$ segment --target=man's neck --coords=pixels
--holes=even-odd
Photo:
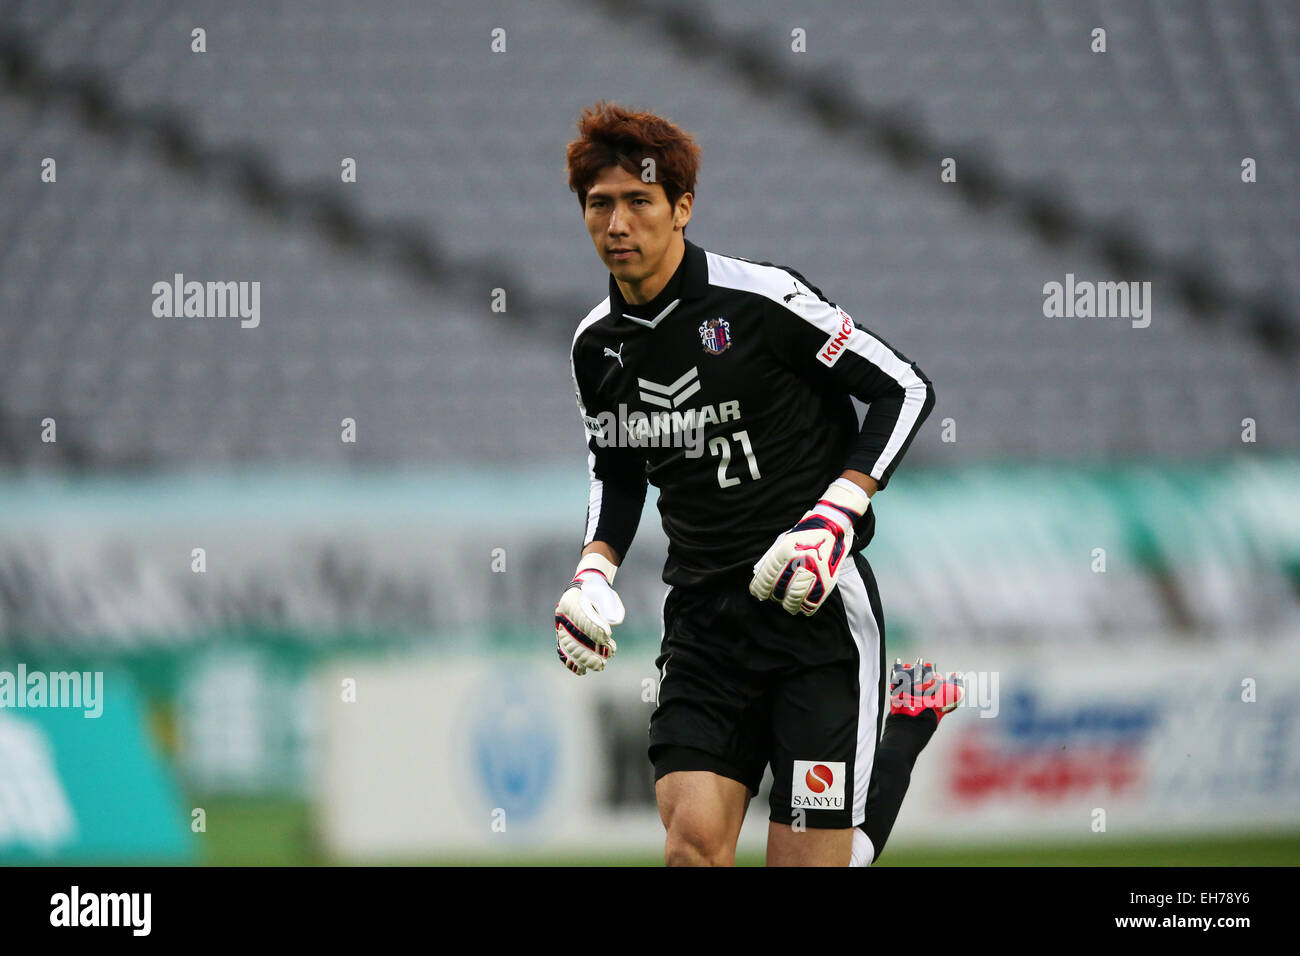
[[[684,256],[685,249],[684,236],[677,234],[671,244],[658,271],[634,284],[624,282],[616,278],[616,282],[625,302],[630,305],[644,304],[651,301],[663,290],[677,270]]]

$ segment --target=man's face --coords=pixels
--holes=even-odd
[[[617,165],[602,169],[586,196],[585,221],[600,258],[618,281],[636,286],[658,272],[674,236],[674,214],[678,226],[684,228],[690,217],[691,194],[685,194],[679,199],[676,210],[669,205],[663,185],[656,183],[647,183]]]

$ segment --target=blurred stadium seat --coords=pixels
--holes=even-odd
[[[137,141],[86,136],[83,118],[56,103],[3,98],[11,187],[0,226],[38,222],[0,263],[6,298],[5,419],[59,407],[99,420],[105,395],[147,425],[135,460],[149,464],[256,459],[338,461],[339,443],[303,414],[364,414],[371,436],[352,457],[376,462],[569,458],[578,437],[566,390],[563,339],[605,286],[563,181],[562,152],[578,108],[602,94],[666,110],[700,138],[705,159],[692,235],[716,250],[793,265],[858,318],[918,361],[938,386],[939,409],[981,436],[980,441],[916,447],[918,463],[1023,457],[1076,460],[1119,453],[1193,459],[1237,450],[1241,416],[1270,421],[1258,441],[1269,452],[1300,449],[1294,355],[1266,362],[1238,302],[1208,326],[1193,320],[1169,281],[1155,279],[1153,327],[1136,334],[1111,322],[1043,318],[1040,286],[1075,271],[1082,278],[1122,278],[1078,249],[1046,247],[1001,210],[971,211],[928,174],[919,180],[870,149],[851,149],[797,110],[757,98],[705,55],[684,63],[667,43],[630,42],[606,16],[572,17],[566,4],[480,5],[438,18],[423,3],[391,3],[378,18],[343,0],[311,5],[115,5],[73,2],[13,4],[3,29],[53,72],[95,76],[132,115],[175,117],[209,154],[229,149],[262,159],[282,191],[328,188],[344,155],[359,160],[359,183],[341,192],[369,222],[413,221],[457,256],[486,256],[530,293],[572,302],[568,313],[527,311],[528,294],[513,298],[524,321],[490,313],[489,291],[418,285],[323,243],[309,222],[263,220],[213,183],[172,172]],[[1190,260],[1224,290],[1279,298],[1286,323],[1297,322],[1300,245],[1294,196],[1300,180],[1294,90],[1297,11],[1281,2],[1190,13],[1178,4],[1103,4],[1097,15],[1054,3],[995,3],[979,12],[922,2],[881,23],[847,0],[793,13],[781,2],[701,4],[734,43],[764,39],[786,60],[791,23],[808,30],[809,60],[850,78],[845,95],[896,112],[945,155],[967,143],[1011,185],[1047,183],[1054,199],[1103,223],[1118,222],[1157,259]],[[256,338],[213,323],[154,324],[140,317],[144,290],[176,265],[195,277],[259,277],[268,321]],[[16,174],[48,155],[61,158],[58,189]],[[1075,420],[1084,395],[1102,393],[1086,429],[1054,427],[1059,414]],[[1233,407],[1197,400],[1208,377],[1236,388]],[[498,22],[511,28],[508,54],[488,57],[478,48]],[[1109,53],[1095,56],[1082,40],[1095,19],[1109,27]],[[1010,389],[1013,415],[991,415],[981,393]],[[1259,183],[1241,184],[1237,166],[1245,153],[1259,161]],[[208,367],[184,382],[172,372],[183,355]],[[216,395],[241,395],[220,417],[200,413]],[[208,29],[209,53],[189,52],[191,26]],[[47,453],[11,442],[14,464]],[[149,363],[144,379],[122,380],[130,360]],[[1165,390],[1155,405],[1141,394],[1154,376]],[[257,372],[236,383],[239,360],[258,362]],[[446,414],[450,395],[479,415]],[[582,82],[567,78],[573,58],[586,60]],[[246,445],[272,425],[274,446]]]

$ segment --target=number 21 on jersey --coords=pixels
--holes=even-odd
[[[741,477],[730,477],[726,474],[732,459],[731,443],[727,438],[720,436],[711,439],[708,444],[711,455],[721,458],[716,472],[720,488],[727,488],[741,483]],[[761,477],[749,436],[744,429],[731,435],[731,439],[739,442],[744,453],[751,478],[756,481]]]

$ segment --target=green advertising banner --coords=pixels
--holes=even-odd
[[[185,863],[194,861],[197,836],[190,833],[190,810],[184,807],[176,785],[150,737],[135,685],[125,671],[42,671],[21,662],[0,661],[0,864],[96,862]]]

